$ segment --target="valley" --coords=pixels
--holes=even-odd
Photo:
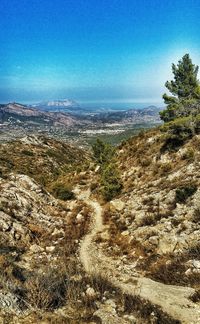
[[[89,146],[98,137],[115,145],[132,135],[136,134],[142,129],[147,129],[160,124],[159,109],[153,106],[142,109],[135,109],[124,111],[97,112],[93,110],[89,111],[78,107],[74,108],[74,103],[70,106],[65,107],[71,101],[59,101],[59,106],[43,105],[30,107],[15,103],[4,105],[0,105],[0,142],[8,141],[19,138],[26,135],[42,135],[51,137],[60,140],[69,141],[81,146]]]
[[[0,58],[0,324],[200,324],[200,86],[199,69],[200,65],[199,18],[200,0],[185,1],[113,0],[108,1],[76,0],[36,1],[0,0],[0,37],[1,41]]]
[[[200,233],[199,220],[199,169],[200,157],[198,132],[172,150],[166,145],[167,139],[161,126],[136,135],[122,142],[116,149],[114,160],[119,171],[122,187],[116,196],[108,200],[102,194],[102,167],[90,150],[40,135],[27,135],[14,141],[7,142],[0,144],[0,215],[0,275],[2,279],[0,294],[0,316],[4,321],[9,319],[9,323],[34,323],[39,321],[63,323],[125,323],[157,323],[184,324],[198,323],[200,310],[199,297],[199,237]]]

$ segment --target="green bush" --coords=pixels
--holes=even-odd
[[[175,199],[177,203],[185,203],[187,199],[188,198],[193,195],[196,191],[197,190],[197,186],[195,185],[190,185],[192,186],[187,186],[181,187],[176,189],[176,194]]]
[[[94,158],[96,161],[100,166],[100,176],[101,192],[103,196],[106,201],[110,201],[112,199],[120,193],[122,188],[122,184],[120,178],[117,168],[115,157],[115,148],[113,147],[109,144],[97,139],[93,146],[92,145]]]
[[[183,153],[182,158],[184,160],[188,160],[189,161],[194,160],[195,156],[195,153],[193,149],[191,148],[189,148]]]
[[[184,144],[184,143],[195,135],[200,133],[200,115],[196,115],[198,116],[191,116],[180,118],[175,119],[175,120],[170,122],[163,125],[160,129],[162,132],[166,133],[165,142],[162,148],[163,149],[175,149],[180,146]]]
[[[103,196],[105,200],[109,201],[112,199],[121,192],[122,187],[122,183],[121,183],[119,174],[114,164],[111,163],[103,170],[101,180],[102,189],[101,189]]]
[[[110,144],[106,143],[99,139],[97,139],[95,143],[92,145],[93,153],[95,159],[100,165],[103,164],[110,163],[110,162],[113,158],[115,153],[115,149]]]
[[[62,183],[56,183],[53,187],[52,192],[55,197],[59,199],[64,200],[64,201],[69,200],[74,198],[74,194],[71,190],[71,187]]]
[[[34,156],[34,153],[32,151],[26,150],[22,150],[21,153],[27,156]]]

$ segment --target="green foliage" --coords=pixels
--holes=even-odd
[[[198,96],[198,89],[199,83],[197,79],[198,70],[198,66],[196,66],[193,64],[189,54],[185,54],[182,59],[178,62],[177,66],[174,64],[172,64],[172,71],[174,75],[174,80],[166,82],[166,86],[169,91],[175,96],[179,98],[194,98]],[[170,98],[166,96],[166,101],[167,99],[174,102],[175,98],[174,97]]]
[[[178,117],[189,115],[191,111],[187,108],[195,104],[200,98],[200,86],[199,82],[197,78],[198,70],[199,67],[193,64],[189,54],[185,54],[182,59],[178,62],[177,66],[174,64],[172,64],[172,71],[174,75],[174,80],[167,81],[165,85],[166,87],[172,95],[172,96],[165,94],[163,96],[164,101],[168,108],[160,113],[161,119],[166,122],[173,120]]]
[[[171,122],[163,126],[162,130],[165,131],[167,131],[167,135],[165,144],[166,148],[171,149],[173,149],[180,146],[181,145],[188,139],[192,137],[193,133],[193,128],[191,124],[191,119],[187,117],[183,117],[185,118],[181,118],[174,120],[176,121],[171,121]]]
[[[186,141],[191,138],[196,134],[200,134],[200,114],[196,116],[189,115],[191,116],[186,117],[178,118],[163,125],[160,129],[167,134],[166,137],[165,143],[163,147],[164,151],[166,149],[175,149],[180,146]]]
[[[97,162],[100,166],[101,188],[102,196],[103,194],[104,199],[108,201],[112,199],[118,194],[119,194],[122,188],[122,184],[120,178],[120,176],[117,169],[115,158],[115,149],[109,144],[104,142],[99,139],[97,139],[93,146],[92,145],[94,157]]]
[[[27,156],[34,156],[34,153],[32,151],[26,150],[22,150],[21,153]]]
[[[95,143],[92,145],[93,153],[94,157],[98,164],[102,165],[103,164],[109,163],[109,161],[113,159],[115,152],[115,150],[110,144],[106,143],[99,139],[97,139]]]
[[[197,190],[197,186],[196,185],[192,185],[190,186],[184,186],[176,189],[176,194],[175,198],[176,202],[181,203],[185,203],[187,199],[188,198],[193,195],[196,191]]]
[[[66,185],[62,183],[57,183],[53,185],[52,191],[53,195],[57,198],[65,201],[68,200],[72,199],[74,198],[74,194],[71,190],[70,186]]]
[[[188,148],[182,155],[182,159],[185,160],[191,161],[194,160],[195,156],[195,152],[192,148]]]
[[[120,177],[115,164],[113,163],[109,163],[102,172],[101,179],[102,193],[105,200],[109,201],[112,199],[121,192],[122,186],[120,179]]]

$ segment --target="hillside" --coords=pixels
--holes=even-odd
[[[31,323],[40,321],[64,323],[165,323],[198,323],[200,307],[199,302],[200,278],[200,251],[199,240],[200,234],[199,209],[200,180],[199,176],[200,154],[200,138],[198,134],[190,135],[181,142],[171,145],[169,134],[161,127],[140,134],[125,141],[117,148],[116,163],[120,172],[123,188],[120,194],[108,203],[102,198],[100,183],[100,170],[89,153],[58,141],[41,137],[25,137],[18,141],[1,145],[1,176],[0,180],[1,192],[0,200],[1,212],[0,272],[3,277],[0,294],[1,316],[4,320],[8,317],[10,323]]]
[[[33,106],[14,103],[0,105],[0,143],[12,141],[25,136],[40,135],[51,137],[55,139],[73,143],[73,144],[87,147],[99,136],[106,140],[116,144],[136,133],[142,128],[149,128],[160,123],[159,113],[159,109],[155,107],[149,107],[142,109],[134,109],[127,111],[99,112],[95,110],[90,110],[75,105],[77,104],[67,100],[62,101],[45,102],[46,106],[34,105]],[[52,106],[55,102],[56,106]]]
[[[196,135],[174,150],[164,149],[166,141],[165,134],[157,130],[147,132],[129,140],[119,147],[118,160],[124,187],[122,195],[116,203],[116,210],[112,205],[105,214],[106,220],[111,226],[111,241],[116,250],[116,244],[120,243],[121,235],[122,252],[126,254],[126,259],[135,262],[135,268],[144,275],[167,284],[177,284],[199,288],[200,274],[199,251],[200,253],[199,239],[200,235],[199,208],[200,181],[199,177],[200,157],[200,136]]]
[[[81,170],[84,165],[88,163],[88,155],[84,151],[69,144],[65,143],[41,136],[26,136],[21,139],[3,144],[0,145],[0,172],[3,177],[7,176],[11,171],[16,173],[25,174],[31,177],[41,184],[44,185],[56,180],[61,173],[68,173],[77,169]]]
[[[48,112],[40,111],[39,109],[33,108],[30,107],[25,105],[14,103],[10,103],[6,105],[0,105],[0,123],[21,123],[40,124],[55,125],[70,126],[76,124],[76,120],[69,115],[68,114],[53,112]]]

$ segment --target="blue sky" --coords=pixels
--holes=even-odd
[[[191,54],[193,62],[200,65],[200,0],[78,0],[1,0],[0,5],[1,18],[0,27],[0,101],[36,101],[57,98],[72,98],[78,101],[100,101],[104,102],[115,101],[130,101],[144,103],[162,102],[161,98],[166,80],[171,77],[171,63],[175,62],[187,52]]]

